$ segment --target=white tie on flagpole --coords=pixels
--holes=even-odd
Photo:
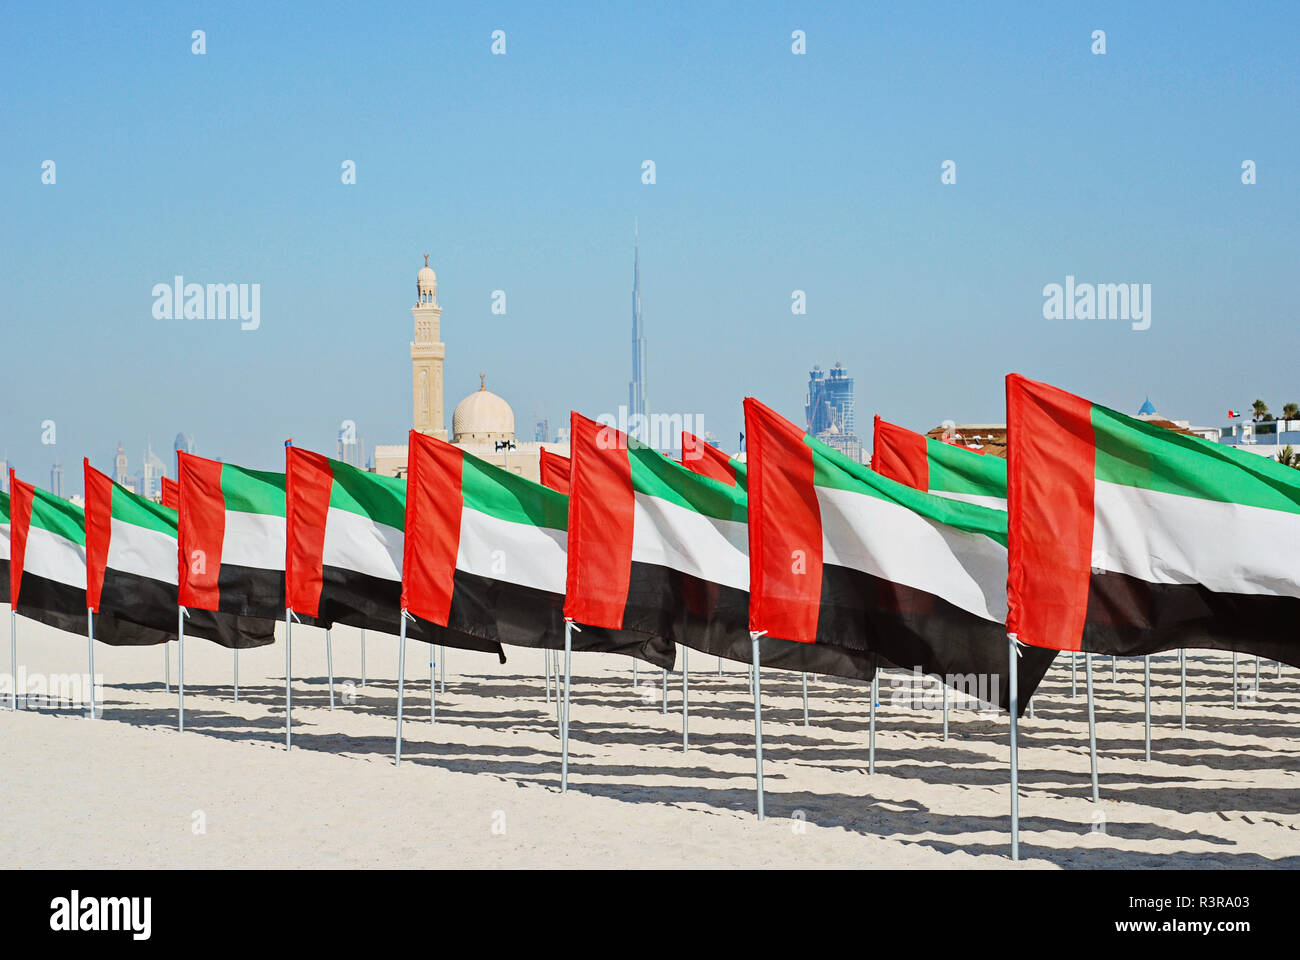
[[[95,694],[94,689],[95,685],[94,658],[94,612],[88,608],[88,641],[89,663],[89,697],[90,711],[89,715],[91,719],[95,719]]]

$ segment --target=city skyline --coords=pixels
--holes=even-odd
[[[1004,420],[1003,375],[1019,370],[1130,413],[1146,394],[1167,414],[1210,425],[1261,396],[1276,409],[1296,395],[1293,352],[1256,346],[1294,343],[1295,313],[1289,286],[1300,137],[1288,117],[1299,86],[1287,41],[1300,21],[1293,7],[1263,5],[1241,19],[1193,3],[1175,32],[1157,12],[1104,4],[1074,15],[1020,7],[1011,21],[955,6],[934,16],[759,4],[718,43],[717,19],[700,10],[660,20],[600,9],[562,21],[528,8],[501,12],[510,52],[494,58],[482,18],[465,11],[377,10],[364,36],[347,29],[347,8],[323,6],[311,39],[291,17],[237,4],[217,12],[158,11],[148,29],[86,4],[77,16],[42,9],[12,10],[0,41],[0,74],[12,95],[0,131],[31,149],[0,157],[8,224],[2,268],[9,387],[0,440],[22,475],[40,482],[56,458],[67,468],[119,435],[173,437],[179,423],[203,439],[205,455],[272,470],[282,464],[284,438],[329,453],[348,419],[375,440],[402,437],[410,426],[408,350],[411,258],[428,251],[439,273],[450,399],[471,393],[482,370],[513,406],[559,426],[570,411],[613,414],[628,395],[626,222],[647,221],[655,358],[652,411],[699,414],[719,437],[736,437],[746,394],[801,421],[801,380],[812,363],[839,360],[856,373],[859,410],[923,431],[943,422]],[[1043,288],[1065,282],[1150,284],[1150,329],[1117,320],[1045,320]],[[154,318],[151,290],[180,276],[201,284],[259,284],[261,321]],[[427,50],[392,42],[415,29],[445,36],[436,83],[426,90]],[[321,53],[352,44],[364,74]],[[190,53],[190,31],[207,30],[206,55]],[[1106,27],[1109,51],[1093,55],[1089,35]],[[792,30],[807,32],[807,54],[791,53]],[[265,89],[293,99],[294,111],[256,94]],[[1224,63],[1251,64],[1224,87]],[[57,423],[57,445],[41,444],[44,422]],[[1258,182],[1243,184],[1242,162],[1257,164]],[[57,163],[57,181],[41,183],[45,161]],[[355,163],[355,184],[340,181],[344,163]]]

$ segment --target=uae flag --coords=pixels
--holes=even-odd
[[[540,480],[543,485],[562,494],[568,495],[570,487],[570,459],[561,455],[546,451],[544,447],[539,449],[539,458]]]
[[[1050,386],[1011,374],[1007,379],[1010,563],[1008,628],[1024,642],[1054,649],[1138,656],[1187,646],[1234,650],[1300,666],[1300,472],[1270,459],[1131,418]]]
[[[0,492],[0,602],[9,603],[10,596],[10,499],[8,494]]]
[[[297,447],[287,446],[287,513],[288,517],[287,602],[296,615],[399,635],[400,625],[407,483],[403,479],[378,475]],[[419,621],[408,625],[407,636],[435,644],[494,653],[504,661],[500,643]]]
[[[174,639],[178,612],[178,512],[126,490],[84,460],[85,491],[86,583],[87,607],[96,613],[154,629]],[[232,649],[267,645],[274,640],[274,621],[194,609],[186,621],[186,634],[207,638]]]
[[[19,614],[63,631],[87,635],[88,614],[85,513],[82,508],[16,478],[10,470],[10,549],[9,588],[13,609]],[[94,617],[95,639],[114,645],[140,645],[164,642],[175,635],[108,615]]]
[[[1007,513],[935,496],[889,479],[833,450],[752,398],[744,402],[750,476],[751,627],[790,640],[874,654],[899,667],[941,677],[948,684],[1004,708],[1009,705],[1008,648],[1006,635]],[[1019,702],[1022,710],[1055,654],[1030,649],[1019,661]]]
[[[567,553],[568,496],[486,462],[440,440],[412,431],[410,435],[401,607],[424,621],[499,643],[551,649],[564,649],[564,606]],[[660,637],[590,626],[572,634],[572,650],[624,653],[670,669],[674,664],[675,646]]]
[[[161,504],[174,510],[179,510],[179,484],[163,475],[161,478]]]
[[[189,610],[211,610],[234,615],[279,620],[285,615],[286,515],[286,476],[282,473],[254,470],[178,451],[180,480],[178,484],[180,561],[179,602]]]
[[[709,477],[731,486],[746,490],[746,468],[742,462],[731,457],[716,447],[703,441],[690,432],[682,431],[682,465],[693,472]]]
[[[752,645],[749,633],[749,532],[745,489],[687,469],[624,433],[573,413],[571,426],[572,490],[569,506],[569,541],[566,613],[580,624],[650,633],[713,655],[752,663]],[[866,679],[872,675],[871,659],[851,651],[764,637],[759,646],[762,666]]]
[[[1002,458],[930,438],[883,420],[875,416],[871,467],[881,475],[916,489],[936,495],[1006,511],[1007,465]]]

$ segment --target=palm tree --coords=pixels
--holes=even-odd
[[[1300,404],[1293,402],[1284,405],[1282,414],[1282,418],[1288,420],[1300,419]]]
[[[1261,399],[1256,399],[1252,405],[1254,415],[1253,420],[1258,422],[1269,418],[1269,412],[1267,403]]]
[[[1277,462],[1300,470],[1300,454],[1295,451],[1292,446],[1288,444],[1277,456]]]

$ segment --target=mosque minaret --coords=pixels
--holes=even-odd
[[[414,337],[410,344],[413,426],[418,431],[450,442],[469,453],[535,481],[539,480],[540,442],[516,440],[514,414],[506,400],[486,388],[486,373],[479,373],[479,387],[455,406],[449,438],[445,416],[444,396],[446,347],[441,338],[441,308],[437,300],[437,277],[425,254],[425,265],[417,272],[417,303],[411,309],[414,325]],[[380,474],[405,477],[409,449],[406,444],[381,445],[374,447],[374,471]],[[569,452],[567,442],[545,443],[548,451],[567,456]]]

